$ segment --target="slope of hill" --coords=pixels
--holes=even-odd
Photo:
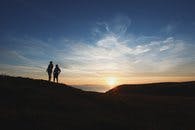
[[[163,95],[163,96],[151,94],[132,94],[132,92],[128,94],[112,94],[114,90],[109,91],[105,93],[88,92],[77,89],[67,85],[53,83],[42,80],[35,80],[27,78],[4,76],[0,76],[0,118],[1,122],[0,129],[16,129],[41,130],[45,129],[50,130],[70,130],[74,129],[97,130],[120,129],[143,130],[159,129],[157,130],[188,129],[195,129],[194,123],[195,117],[195,97],[173,96],[169,96]],[[122,93],[119,88],[119,86],[116,91]]]
[[[141,84],[130,85],[126,84],[127,85],[121,85],[110,90],[105,93],[110,94],[122,95],[137,94],[141,94],[156,95],[179,96],[195,96],[195,81],[190,81],[192,82],[175,82],[159,83]]]

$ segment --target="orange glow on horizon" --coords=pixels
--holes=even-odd
[[[195,77],[194,76],[172,77],[167,76],[161,77],[148,77],[144,76],[138,77],[114,77],[114,76],[112,77],[78,77],[76,78],[60,77],[60,82],[63,83],[71,85],[87,85],[85,84],[94,85],[101,85],[108,86],[108,88],[118,86],[116,85],[127,84],[142,84],[147,83],[164,82],[176,82],[191,81],[195,81]]]
[[[118,83],[118,79],[115,77],[108,77],[107,79],[106,77],[106,82],[108,86],[112,87],[117,85]]]

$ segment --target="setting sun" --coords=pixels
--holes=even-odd
[[[117,85],[118,81],[116,77],[108,77],[106,80],[107,84],[110,86],[112,86]]]

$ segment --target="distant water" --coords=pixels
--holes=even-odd
[[[88,91],[101,92],[105,92],[109,90],[110,88],[108,86],[100,85],[72,85],[73,87],[84,90],[84,91]]]

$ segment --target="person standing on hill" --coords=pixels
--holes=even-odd
[[[48,66],[47,70],[46,70],[48,74],[48,80],[51,81],[51,77],[53,69],[53,64],[51,60],[50,63]]]
[[[55,83],[55,78],[57,82],[58,84],[58,75],[59,75],[61,71],[58,65],[59,64],[56,64],[53,74],[53,80]]]

